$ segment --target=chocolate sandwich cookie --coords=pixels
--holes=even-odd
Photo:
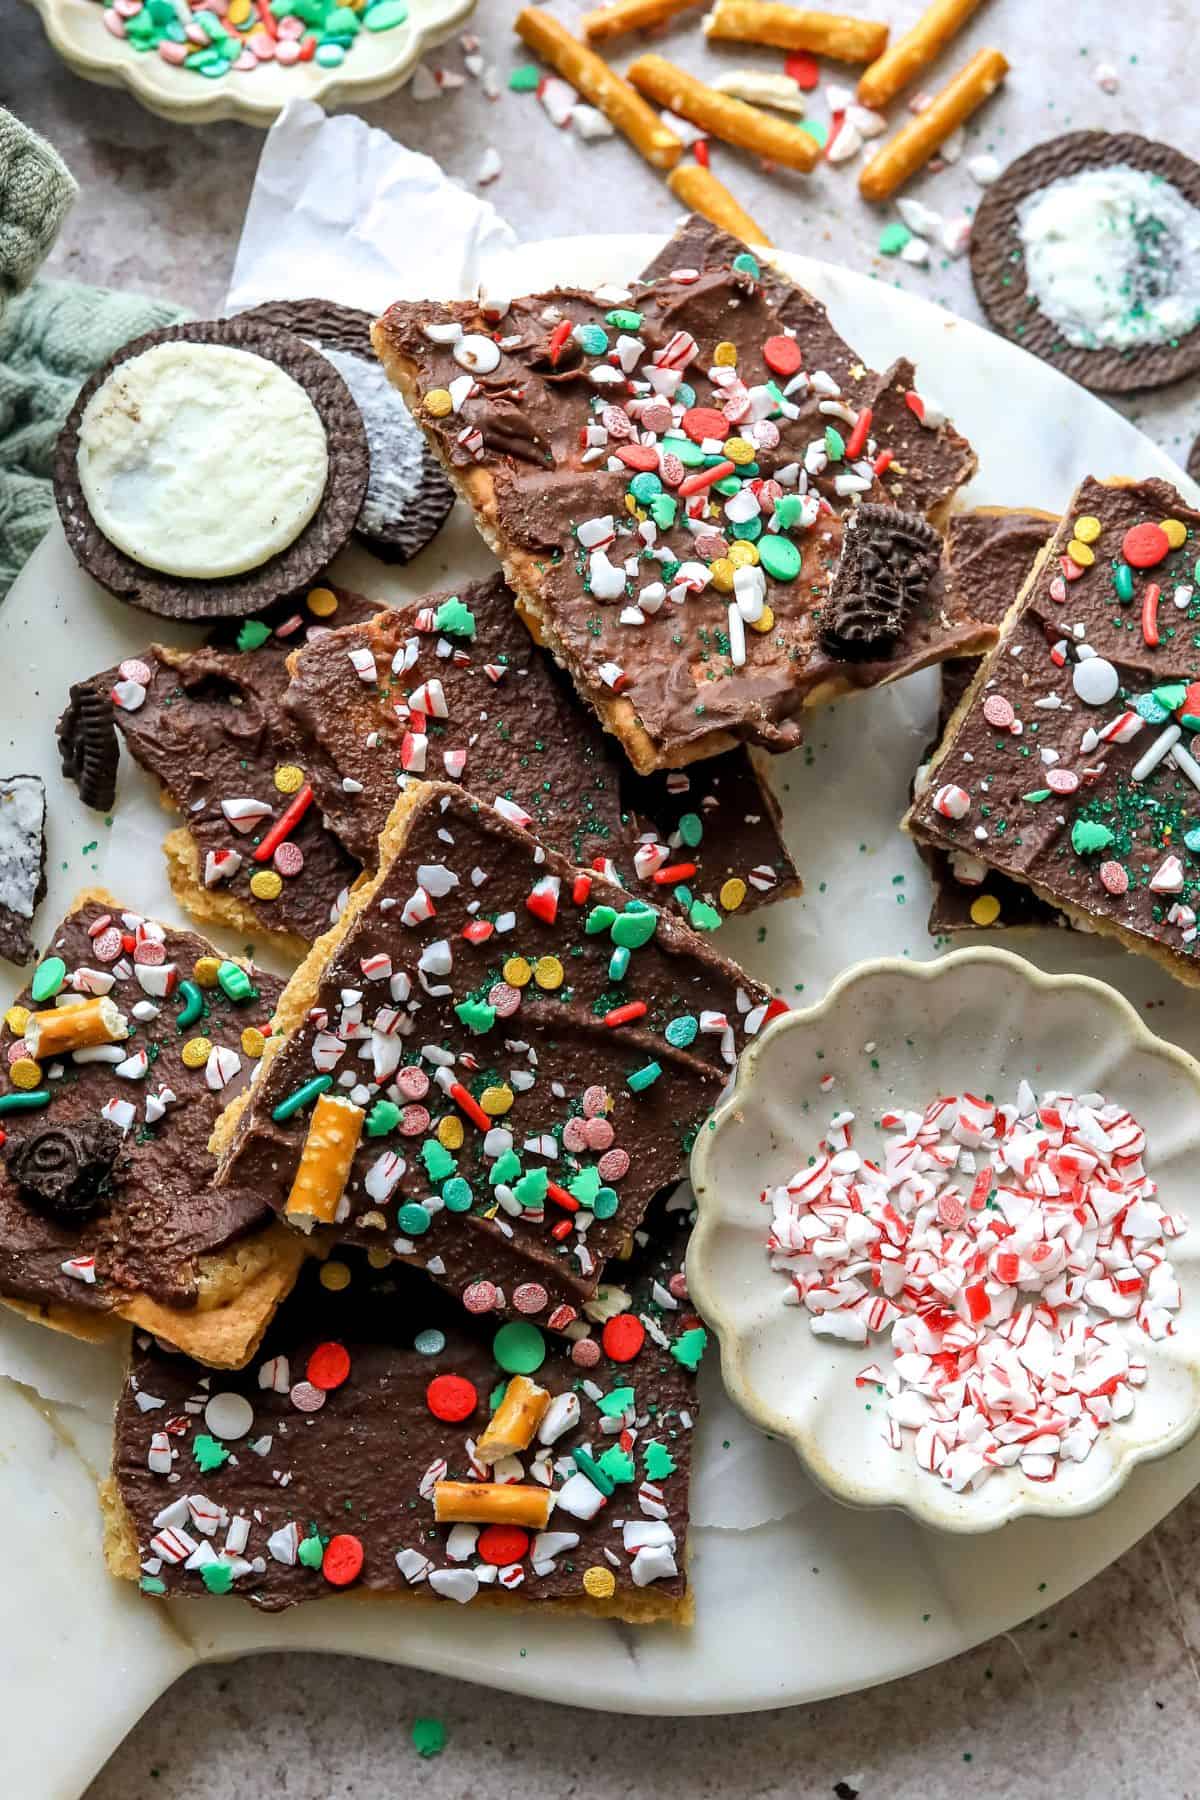
[[[1125,392],[1172,383],[1200,369],[1200,166],[1176,148],[1132,134],[1080,131],[1039,144],[1016,160],[983,196],[970,237],[970,264],[977,295],[995,329],[1088,387],[1103,392]]]
[[[20,774],[0,778],[0,958],[18,965],[28,964],[36,952],[32,931],[34,915],[46,892],[46,806],[44,782],[37,776]]]
[[[477,303],[397,303],[373,328],[374,345],[502,563],[532,635],[547,646],[640,772],[682,766],[748,741],[778,752],[799,743],[804,708],[990,644],[990,631],[930,603],[916,606],[886,658],[852,669],[821,649],[822,625],[846,513],[864,499],[885,500],[878,478],[890,460],[872,425],[881,381],[834,331],[822,306],[731,238],[693,221],[629,289],[561,290],[515,300],[497,313]],[[962,439],[951,444],[956,472],[963,467]]]
[[[1104,482],[1089,478],[1080,485],[1008,620],[1000,642],[967,691],[905,824],[918,840],[953,854],[964,854],[1022,884],[1077,925],[1117,938],[1128,948],[1153,957],[1181,981],[1199,986],[1196,913],[1200,900],[1200,743],[1200,599],[1196,598],[1200,518],[1164,480]]]
[[[538,845],[526,831],[451,786],[429,783],[400,795],[381,841],[381,871],[353,893],[338,925],[318,943],[286,989],[276,1014],[276,1035],[248,1103],[228,1109],[213,1139],[224,1179],[251,1186],[316,1243],[350,1243],[413,1263],[478,1311],[519,1312],[531,1292],[530,1313],[563,1330],[595,1295],[606,1263],[638,1227],[655,1195],[682,1178],[695,1132],[722,1090],[742,1046],[782,1005],[678,921]]]
[[[117,1412],[113,1475],[104,1492],[106,1554],[112,1571],[159,1597],[235,1596],[271,1612],[347,1589],[480,1606],[551,1607],[644,1622],[690,1623],[692,1604],[687,1574],[688,1498],[698,1365],[707,1335],[689,1306],[680,1266],[686,1231],[663,1227],[618,1272],[572,1340],[555,1339],[526,1316],[507,1324],[469,1313],[408,1268],[373,1271],[360,1251],[305,1273],[249,1369],[219,1379],[139,1338]]]
[[[300,1265],[296,1239],[273,1222],[262,1193],[235,1182],[215,1189],[208,1137],[223,1106],[244,1088],[263,1048],[280,983],[268,974],[218,955],[204,939],[123,910],[111,896],[98,892],[79,896],[26,987],[4,1014],[0,1043],[0,1301],[76,1337],[100,1337],[118,1320],[131,1320],[177,1348],[219,1367],[239,1366],[251,1353]]]
[[[536,646],[516,614],[510,590],[499,575],[451,594],[430,595],[366,622],[312,637],[290,657],[292,680],[284,701],[300,739],[309,746],[306,765],[318,808],[343,844],[369,868],[377,862],[378,840],[398,790],[425,778],[456,780],[475,797],[500,808],[574,863],[603,870],[660,905],[675,901],[698,925],[715,926],[726,913],[800,890],[798,878],[780,832],[778,808],[746,751],[739,749],[673,774],[638,777],[545,651]],[[430,705],[413,713],[406,697],[422,689]]]
[[[308,638],[338,624],[373,617],[378,605],[350,592],[321,587],[296,602],[277,603],[264,617],[219,626],[204,648],[188,651],[157,645],[92,678],[82,689],[110,708],[132,756],[162,784],[164,799],[185,821],[164,841],[170,881],[178,900],[195,919],[248,934],[270,933],[297,956],[330,925],[360,866],[325,823],[307,774],[308,743],[281,704],[288,682],[287,657]]]
[[[180,324],[132,340],[83,386],[57,442],[54,491],[68,544],[85,570],[110,592],[154,613],[190,621],[259,613],[278,597],[304,589],[328,565],[355,525],[367,488],[370,452],[360,411],[345,382],[329,360],[292,334],[236,320]]]
[[[362,415],[370,450],[370,473],[354,536],[384,561],[404,564],[413,559],[440,530],[453,504],[455,495],[403,401],[379,365],[370,340],[371,314],[319,299],[267,302],[238,315],[244,322],[292,331],[326,356],[345,380]]]
[[[83,683],[71,685],[67,706],[58,721],[56,732],[63,776],[76,784],[83,805],[106,812],[111,809],[115,800],[119,753],[112,696]]]

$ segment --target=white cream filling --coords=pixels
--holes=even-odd
[[[326,433],[306,390],[272,360],[232,346],[180,340],[157,345],[119,365],[93,396],[81,419],[78,458],[79,482],[96,525],[111,542],[143,565],[171,575],[204,579],[237,574],[258,567],[292,543],[317,511],[329,469]]]
[[[1066,342],[1076,347],[1123,349],[1167,343],[1188,333],[1200,320],[1200,212],[1168,181],[1130,165],[1116,165],[1061,178],[1026,198],[1017,209],[1028,289],[1042,313],[1056,324]]]

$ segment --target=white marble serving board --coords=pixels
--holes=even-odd
[[[1068,1524],[1026,1520],[984,1540],[936,1537],[895,1513],[853,1513],[818,1495],[778,1446],[759,1442],[720,1396],[714,1358],[704,1375],[711,1402],[699,1431],[692,1562],[698,1619],[687,1634],[586,1621],[327,1599],[269,1619],[235,1603],[148,1601],[104,1572],[93,1483],[104,1467],[120,1361],[6,1317],[0,1331],[0,1513],[8,1551],[0,1594],[0,1692],[5,1696],[4,1790],[25,1800],[76,1795],[151,1701],[192,1663],[270,1649],[318,1647],[409,1664],[514,1691],[627,1713],[719,1713],[813,1700],[886,1680],[955,1654],[1061,1598],[1120,1554],[1200,1481],[1200,1439],[1162,1463],[1137,1470],[1123,1493],[1097,1516]],[[920,861],[894,827],[933,718],[935,682],[927,675],[814,718],[807,747],[773,765],[792,848],[808,885],[805,897],[723,927],[721,944],[790,999],[816,1000],[840,969],[868,954],[934,955],[925,927],[929,888]],[[1007,343],[879,282],[801,258],[784,258],[787,269],[821,297],[848,339],[879,368],[903,352],[917,360],[921,388],[944,402],[977,447],[982,465],[970,501],[1062,507],[1081,474],[1160,474],[1188,485],[1166,456],[1110,408]],[[51,791],[48,927],[80,885],[102,881],[138,908],[177,918],[158,854],[164,819],[151,785],[124,761],[112,829],[105,829],[58,777],[52,726],[70,682],[159,637],[182,642],[194,633],[160,626],[103,595],[76,567],[56,529],[33,557],[3,608],[0,675],[0,767],[44,773]],[[1048,931],[1008,942],[1046,968],[1072,968],[1110,980],[1141,1008],[1153,1000],[1152,1029],[1200,1053],[1200,1015],[1189,995],[1149,963],[1100,942]],[[514,251],[510,291],[629,278],[658,247],[654,238],[566,239]],[[356,551],[339,560],[334,577],[386,600],[470,577],[488,566],[468,523],[457,515],[412,568],[389,571]]]

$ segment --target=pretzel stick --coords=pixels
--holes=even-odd
[[[365,1114],[345,1097],[323,1093],[317,1099],[285,1210],[288,1220],[304,1231],[311,1231],[314,1223],[328,1224],[334,1222],[360,1138]]]
[[[550,1490],[528,1485],[440,1480],[434,1486],[435,1519],[440,1523],[498,1523],[543,1529],[548,1524],[551,1508]]]
[[[518,1374],[513,1376],[498,1407],[476,1444],[475,1459],[488,1467],[507,1456],[520,1454],[528,1447],[550,1402],[550,1394],[525,1376]]]
[[[750,215],[745,212],[726,187],[708,170],[695,163],[678,165],[667,178],[670,190],[683,205],[704,217],[719,228],[749,244],[770,247],[772,241]]]
[[[933,0],[915,24],[862,73],[858,84],[857,97],[860,104],[875,110],[882,109],[932,63],[978,8],[982,0]]]
[[[655,53],[640,56],[627,71],[628,80],[648,99],[699,126],[720,139],[785,167],[810,171],[820,158],[820,147],[810,133],[731,96],[716,91]]]
[[[699,4],[702,0],[614,0],[612,4],[587,13],[580,22],[582,33],[588,43],[593,44],[669,21],[680,13]]]
[[[708,39],[747,41],[793,50],[804,50],[849,63],[873,63],[884,51],[888,38],[888,26],[884,23],[825,12],[798,9],[774,0],[716,0],[703,25]]]
[[[517,16],[514,29],[525,44],[605,115],[653,166],[669,171],[683,152],[683,142],[664,126],[652,108],[600,58],[572,36],[557,20],[538,8],[526,7]]]
[[[945,139],[992,95],[1002,82],[1009,66],[1004,56],[998,50],[981,50],[936,94],[927,107],[878,150],[860,172],[859,189],[864,198],[873,201],[884,200],[896,191],[933,156]]]
[[[128,1034],[127,1020],[110,998],[103,996],[76,1005],[64,1006],[30,1015],[24,1028],[24,1045],[28,1056],[34,1059],[63,1055],[72,1051],[122,1041]]]

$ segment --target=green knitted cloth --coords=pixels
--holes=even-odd
[[[0,108],[0,599],[4,596],[55,515],[51,478],[55,440],[82,383],[128,339],[186,316],[182,309],[168,303],[69,283],[39,282],[29,286],[76,194],[75,184],[55,151]]]

